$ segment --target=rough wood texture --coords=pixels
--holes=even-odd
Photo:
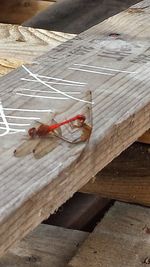
[[[99,266],[108,267],[108,266],[115,267],[138,267],[147,266],[146,262],[148,263],[150,259],[149,251],[150,229],[150,209],[138,206],[120,203],[116,203],[108,212],[105,216],[101,223],[96,227],[94,232],[91,234],[89,236],[79,250],[76,256],[70,261],[69,267],[81,267],[85,266],[88,267],[101,267]]]
[[[115,159],[98,174],[96,175],[95,179],[92,180],[80,190],[83,192],[99,194],[100,196],[107,197],[120,200],[142,204],[150,206],[150,149],[148,145],[143,145],[136,143],[122,153],[119,157]]]
[[[38,59],[38,63],[28,67],[35,73],[79,82],[86,82],[85,91],[90,87],[94,103],[93,105],[71,100],[61,101],[51,99],[22,97],[17,95],[17,90],[23,87],[31,90],[39,90],[46,89],[43,84],[24,82],[19,78],[32,78],[21,68],[1,78],[0,82],[1,98],[5,113],[9,116],[26,116],[24,109],[51,109],[59,112],[57,118],[58,122],[63,118],[69,117],[83,111],[86,105],[92,108],[93,116],[93,131],[89,143],[75,146],[60,142],[54,150],[38,161],[32,155],[18,159],[13,156],[13,152],[22,140],[22,135],[5,136],[0,139],[0,150],[1,154],[0,161],[1,168],[0,177],[0,254],[4,253],[12,244],[23,237],[32,229],[57,209],[63,203],[100,171],[104,167],[130,145],[150,127],[150,92],[149,81],[150,75],[148,66],[149,56],[149,18],[150,7],[141,14],[132,14],[124,12],[109,19],[80,35],[74,39],[56,48]],[[85,71],[78,65],[73,64],[89,64]],[[121,33],[120,37],[109,36],[113,32]],[[37,112],[29,111],[28,116],[36,116]],[[149,5],[147,0],[138,5],[143,6]],[[11,112],[10,108],[23,110]],[[72,68],[80,68],[83,70],[79,71]],[[42,118],[42,113],[38,113],[38,116]],[[67,85],[62,88],[67,91]],[[84,90],[83,86],[78,91]],[[78,90],[69,88],[70,91]],[[98,68],[89,67],[94,65]],[[39,95],[36,91],[35,96]]]
[[[35,29],[28,27],[29,28],[15,25],[7,24],[0,24],[0,75],[6,74],[24,63],[30,63],[38,56],[39,56],[62,43],[74,37],[75,35],[68,34],[57,32],[48,31],[40,29]]]
[[[7,266],[15,267],[19,266],[20,267],[24,267],[28,266],[33,267],[39,266],[46,267],[65,267],[69,261],[75,254],[79,246],[81,245],[88,235],[88,233],[83,232],[74,230],[64,229],[59,227],[44,225],[40,225],[24,239],[14,247],[4,256],[0,258],[0,267],[9,267]]]

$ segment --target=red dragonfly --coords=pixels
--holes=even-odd
[[[76,116],[58,123],[53,119],[51,125],[42,123],[39,122],[37,127],[33,127],[28,130],[28,134],[29,138],[17,148],[14,152],[15,157],[20,157],[25,156],[31,153],[33,153],[35,158],[37,158],[37,159],[42,157],[56,148],[60,141],[61,140],[71,144],[76,144],[87,141],[90,137],[92,129],[92,127],[86,123],[86,117],[83,115],[76,115]],[[73,140],[70,140],[66,137],[62,135],[62,130],[61,128],[63,125],[67,125],[72,129],[76,131],[80,130],[81,134],[78,137]]]
[[[92,127],[91,116],[92,118],[91,109],[91,105],[85,107],[83,113],[62,121],[58,122],[53,119],[50,120],[45,123],[38,122],[36,125],[28,130],[28,138],[20,146],[15,149],[14,154],[17,157],[22,157],[32,153],[36,159],[40,158],[49,153],[57,147],[63,141],[67,143],[73,144],[77,144],[88,141],[90,137],[92,131]],[[89,90],[87,93],[88,100],[91,101],[91,93]]]

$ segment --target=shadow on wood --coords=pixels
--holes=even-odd
[[[82,192],[100,194],[100,196],[116,199],[124,201],[142,204],[150,206],[150,146],[146,145],[135,143],[125,151],[121,155],[115,159],[107,166],[96,176],[95,180],[92,180],[81,189]]]

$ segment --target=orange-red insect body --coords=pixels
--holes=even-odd
[[[41,124],[38,128],[37,130],[35,127],[29,129],[28,133],[31,138],[33,138],[37,136],[41,137],[44,136],[53,131],[61,126],[62,126],[71,122],[79,120],[81,124],[83,124],[86,118],[84,115],[78,115],[62,122],[51,125]]]

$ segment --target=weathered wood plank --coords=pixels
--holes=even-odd
[[[62,79],[88,83],[84,89],[71,88],[64,85],[63,89],[77,92],[91,90],[94,104],[89,106],[93,113],[93,131],[89,143],[75,146],[60,142],[56,148],[46,156],[38,160],[34,159],[33,155],[18,159],[13,156],[13,151],[22,140],[22,134],[15,134],[12,139],[9,135],[0,138],[0,149],[1,153],[0,162],[1,169],[0,178],[0,254],[4,253],[12,244],[23,237],[32,229],[57,209],[63,203],[85,184],[99,171],[137,139],[143,133],[150,127],[150,90],[148,81],[150,77],[149,68],[149,43],[148,39],[150,19],[149,15],[150,9],[148,8],[140,14],[121,13],[107,20],[86,32],[37,59],[38,63],[28,67],[32,72]],[[37,116],[37,109],[50,109],[58,112],[57,121],[83,111],[86,103],[70,100],[64,101],[49,99],[24,97],[17,95],[17,90],[23,87],[32,90],[43,90],[43,84],[25,82],[19,78],[32,78],[21,68],[0,79],[1,98],[6,116],[26,116],[25,110],[30,109],[28,116]],[[113,32],[121,33],[120,37],[108,36]],[[74,64],[89,64],[86,68]],[[145,1],[138,6],[149,4]],[[43,113],[38,113],[41,118]],[[74,70],[80,68],[83,70]],[[17,109],[12,111],[8,109]],[[96,68],[90,67],[94,65]]]
[[[33,267],[37,266],[48,267],[65,267],[69,261],[75,254],[79,246],[81,245],[88,235],[88,233],[80,231],[66,229],[59,227],[52,226],[46,225],[40,225],[24,239],[20,242],[14,247],[4,256],[0,258],[0,267],[16,266],[15,267],[19,266],[24,267],[28,266]]]
[[[28,63],[30,64],[37,56],[39,56],[62,43],[73,38],[76,35],[58,32],[52,32],[44,30],[24,27],[16,25],[6,24],[0,24],[0,75],[4,75],[23,64]]]
[[[147,266],[146,262],[148,263],[150,259],[149,252],[150,244],[149,246],[150,235],[150,209],[138,206],[120,203],[116,203],[108,212],[105,216],[101,223],[96,227],[94,232],[90,234],[86,241],[84,243],[79,250],[76,256],[70,261],[69,267],[80,267],[84,266],[89,267],[101,267],[99,266],[108,267],[108,266],[115,267],[136,267]]]
[[[149,146],[136,143],[122,153],[120,156],[115,159],[98,174],[96,175],[95,179],[92,180],[87,184],[80,190],[82,192],[99,194],[100,196],[107,197],[124,201],[128,202],[132,202],[146,205],[150,206],[150,151]]]

